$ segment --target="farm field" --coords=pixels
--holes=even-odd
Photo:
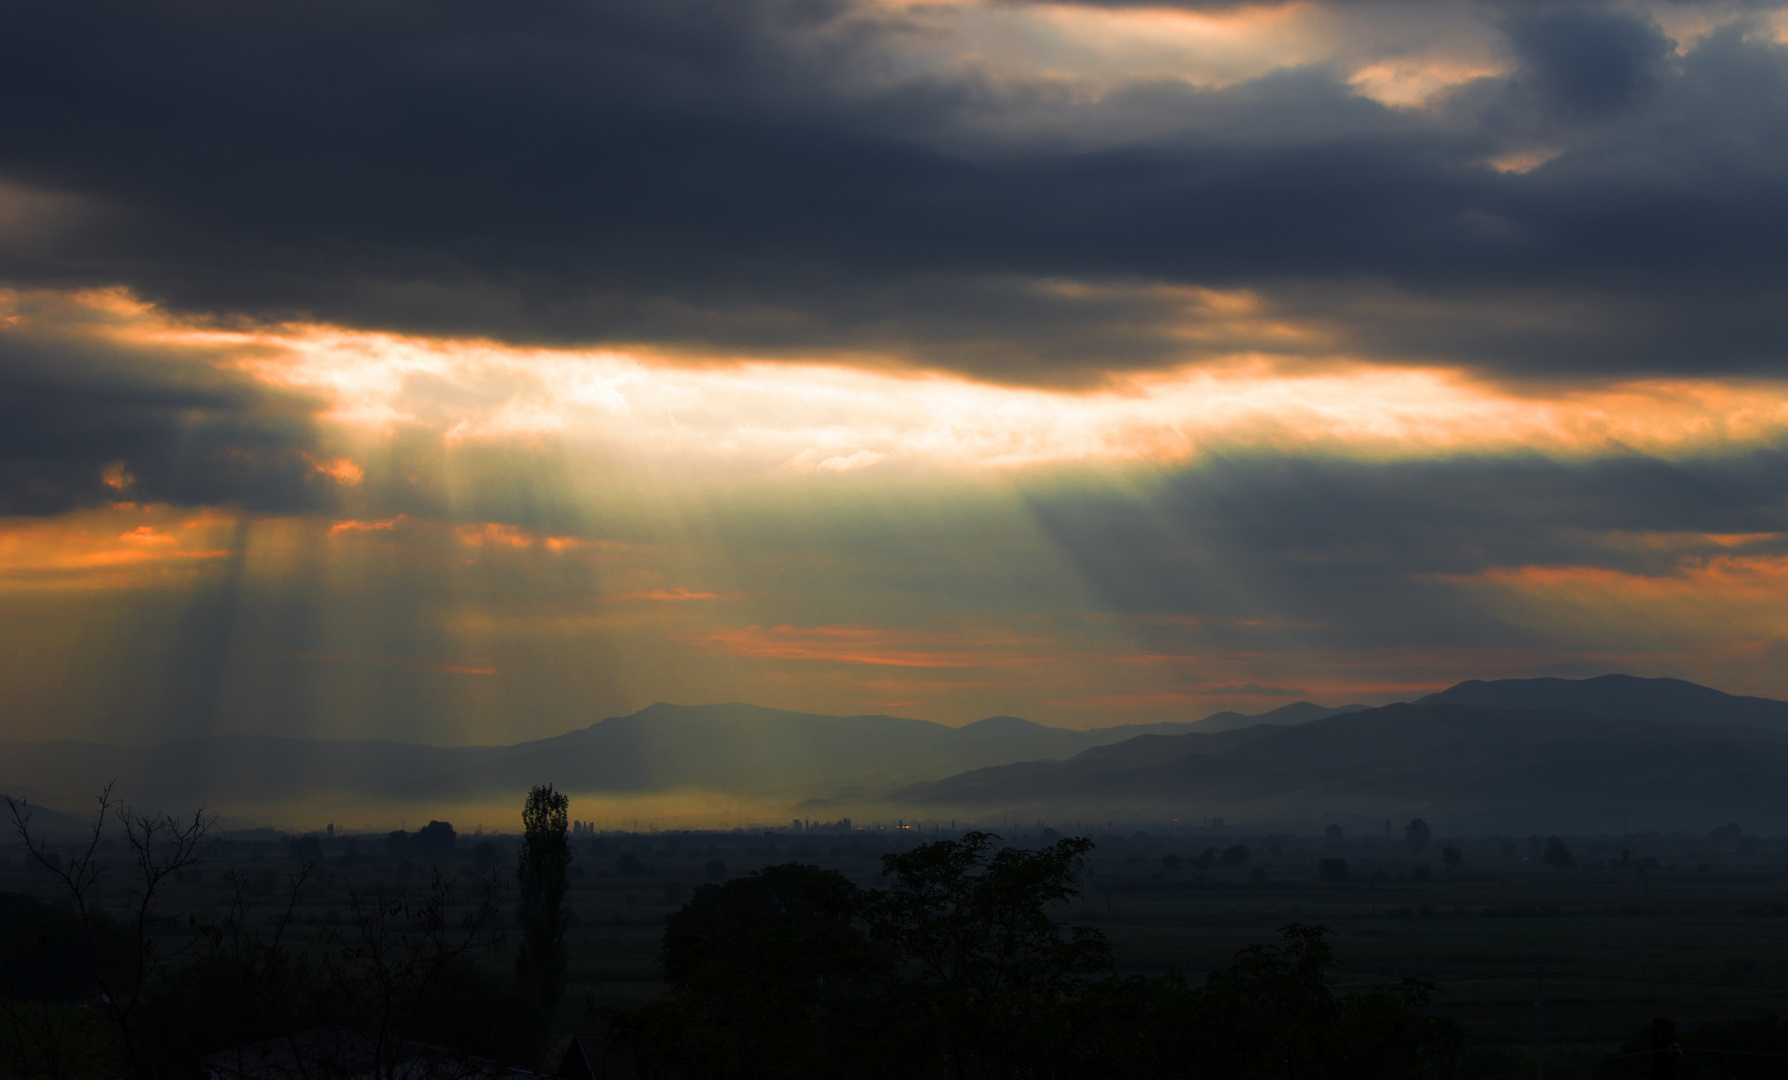
[[[1678,1024],[1788,1010],[1788,861],[1775,842],[1747,839],[1748,851],[1701,851],[1691,836],[1630,839],[1624,868],[1618,840],[1572,840],[1578,851],[1606,853],[1581,869],[1553,870],[1507,851],[1504,837],[1462,843],[1464,862],[1450,873],[1387,842],[1330,846],[1309,837],[1134,836],[1102,838],[1085,872],[1083,896],[1061,913],[1065,920],[1099,927],[1114,941],[1121,973],[1200,973],[1224,966],[1239,948],[1273,940],[1278,927],[1294,922],[1327,925],[1340,962],[1334,981],[1341,989],[1410,976],[1439,983],[1435,1012],[1461,1021],[1473,1036],[1475,1076],[1532,1069],[1539,999],[1547,1063],[1557,1067],[1609,1054],[1655,1016],[1671,1017]],[[916,844],[922,836],[869,832],[829,836],[742,833],[621,835],[579,838],[571,885],[568,988],[554,1024],[561,1037],[589,1023],[589,1010],[638,1006],[663,992],[654,960],[663,921],[702,884],[792,860],[834,869],[866,888],[879,883],[879,851]],[[319,954],[352,940],[352,897],[416,895],[432,870],[419,859],[376,855],[378,837],[331,839],[292,907],[286,941]],[[245,930],[269,934],[286,910],[296,863],[283,839],[220,841],[203,864],[168,886],[165,910],[224,920],[241,881]],[[510,837],[466,838],[440,870],[463,888],[481,871],[468,850],[489,839],[484,865],[511,866]],[[55,898],[49,877],[12,845],[0,854],[0,890]],[[1249,847],[1245,864],[1197,869],[1200,852]],[[1317,880],[1324,858],[1348,861],[1347,881]]]

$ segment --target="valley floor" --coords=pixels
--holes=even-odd
[[[1172,967],[1193,975],[1223,966],[1245,945],[1267,942],[1287,922],[1316,923],[1333,928],[1343,987],[1408,976],[1440,983],[1436,1011],[1464,1022],[1474,1038],[1473,1076],[1532,1069],[1538,998],[1543,997],[1543,1031],[1548,1065],[1564,1065],[1612,1053],[1653,1017],[1671,1017],[1678,1024],[1788,1010],[1788,859],[1768,840],[1747,854],[1694,854],[1688,841],[1658,841],[1646,872],[1603,861],[1598,869],[1549,870],[1517,857],[1473,852],[1451,875],[1388,844],[1328,848],[1313,840],[1192,836],[1106,843],[1089,864],[1084,895],[1062,917],[1101,928],[1113,939],[1122,972],[1157,973]],[[872,843],[851,851],[849,837],[804,839],[692,833],[672,851],[662,835],[613,838],[603,856],[581,848],[567,907],[573,912],[567,992],[554,1023],[560,1039],[590,1024],[589,1010],[638,1006],[663,992],[654,959],[665,918],[703,882],[793,860],[835,869],[865,887],[881,881]],[[300,947],[324,951],[345,931],[346,891],[415,888],[423,871],[414,861],[348,864],[328,857],[296,906],[292,938]],[[280,847],[240,845],[172,887],[169,909],[220,911],[230,895],[225,871],[243,871],[258,890],[249,922],[268,926],[284,908],[282,889],[293,864]],[[0,890],[55,898],[49,878],[12,847],[0,858]],[[1252,849],[1246,865],[1202,870],[1164,868],[1163,860],[1238,841]],[[1320,858],[1346,858],[1350,881],[1315,880]],[[639,852],[631,874],[619,873],[619,853]],[[463,859],[452,872],[470,874]]]

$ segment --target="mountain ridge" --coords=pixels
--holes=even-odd
[[[1694,724],[1738,724],[1788,732],[1788,702],[1761,697],[1732,694],[1676,678],[1645,678],[1618,673],[1575,680],[1552,677],[1492,680],[1467,680],[1440,692],[1417,699],[1417,703],[1451,703],[1510,709],[1559,709],[1595,715]]]
[[[504,745],[443,746],[387,740],[313,739],[257,734],[194,736],[139,747],[68,739],[36,743],[0,743],[0,786],[46,804],[74,805],[115,777],[137,802],[174,806],[221,802],[263,804],[306,798],[351,797],[415,802],[506,797],[549,781],[566,791],[634,794],[695,788],[737,793],[789,791],[853,778],[880,786],[937,778],[990,764],[1029,759],[1054,759],[1142,734],[1189,730],[1194,721],[1119,726],[1086,730],[1053,727],[1014,716],[991,716],[960,726],[881,714],[835,716],[733,702],[698,706],[656,702],[632,713],[604,718],[556,735]]]
[[[1211,816],[1304,822],[1342,815],[1377,817],[1431,816],[1483,827],[1553,828],[1595,822],[1604,828],[1633,821],[1662,825],[1742,819],[1778,827],[1788,823],[1788,732],[1709,719],[1642,719],[1545,709],[1491,709],[1445,701],[1426,700],[1345,713],[1298,725],[1254,725],[1229,731],[1146,737],[1089,749],[1065,761],[994,766],[903,789],[889,796],[889,804],[931,812],[1005,812],[1018,815],[1150,818]]]
[[[1702,785],[1701,805],[1723,805],[1741,793],[1765,813],[1785,802],[1772,791],[1788,789],[1788,763],[1778,772],[1775,745],[1762,735],[1788,736],[1788,702],[1731,695],[1690,683],[1615,675],[1589,679],[1469,680],[1418,701],[1374,708],[1296,702],[1253,716],[1219,712],[1198,720],[1073,730],[1002,714],[958,726],[881,714],[833,716],[735,702],[709,705],[656,704],[544,738],[503,745],[444,747],[384,740],[317,740],[242,734],[192,737],[138,748],[72,740],[0,744],[0,788],[51,808],[83,805],[109,780],[138,805],[224,809],[358,801],[386,805],[508,805],[534,784],[550,782],[567,793],[617,798],[695,792],[751,799],[758,806],[887,808],[904,801],[920,806],[1104,805],[1185,818],[1194,804],[1222,813],[1320,814],[1341,806],[1454,804],[1486,810],[1496,795],[1448,753],[1506,784],[1506,802],[1563,807],[1572,800],[1529,792],[1528,773],[1623,800],[1596,777],[1620,768],[1649,777],[1662,805],[1689,807],[1688,787]],[[1533,748],[1542,742],[1570,750],[1590,780],[1573,780]],[[1657,748],[1666,744],[1700,772],[1677,777]],[[1512,760],[1526,761],[1526,773],[1504,767]],[[1451,777],[1438,788],[1419,777]]]
[[[1262,724],[1301,724],[1345,713],[1361,711],[1371,707],[1363,704],[1351,704],[1330,708],[1307,701],[1297,701],[1260,714],[1244,714],[1228,710],[1212,714],[1194,723],[1192,727],[1201,732],[1223,731]]]

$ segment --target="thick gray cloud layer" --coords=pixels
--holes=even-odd
[[[193,504],[226,502],[253,509],[314,509],[330,505],[332,494],[307,453],[315,447],[314,403],[298,395],[270,391],[249,377],[194,362],[181,351],[112,344],[91,330],[68,304],[52,301],[24,305],[18,318],[30,327],[0,333],[0,515],[50,513],[122,497]],[[120,490],[107,486],[102,472],[112,465],[128,466],[129,483]]]
[[[1220,460],[1176,474],[1140,497],[1105,490],[1046,495],[1033,503],[1038,518],[1112,611],[1136,613],[1198,612],[1216,619],[1250,619],[1271,611],[1287,626],[1265,636],[1298,637],[1325,648],[1376,647],[1421,642],[1435,646],[1526,646],[1537,640],[1532,630],[1509,627],[1450,582],[1500,568],[1534,565],[1602,568],[1628,574],[1668,577],[1708,553],[1722,551],[1703,534],[1758,536],[1748,550],[1772,556],[1788,548],[1788,457],[1777,450],[1675,463],[1635,456],[1575,464],[1542,459],[1474,458],[1388,464],[1254,457]],[[1611,537],[1674,535],[1678,543],[1622,545]]]
[[[1516,376],[1767,370],[1780,360],[1788,333],[1778,312],[1788,231],[1787,51],[1747,17],[1703,37],[1681,54],[1642,10],[1605,4],[1472,7],[1512,59],[1508,75],[1476,79],[1427,111],[1395,110],[1361,97],[1328,65],[1283,70],[1219,90],[1152,81],[1083,106],[1054,105],[1045,89],[971,70],[903,74],[887,70],[912,29],[898,12],[836,0],[546,0],[506,5],[408,0],[251,5],[104,0],[92,5],[10,5],[0,19],[0,178],[70,203],[62,228],[6,242],[0,274],[34,284],[123,284],[179,308],[551,341],[638,340],[790,350],[873,346],[1002,380],[1060,381],[1187,358],[1172,312],[1147,291],[1079,298],[1039,288],[1044,282],[1179,283],[1260,290],[1287,316],[1326,319],[1343,351],[1469,363]],[[1498,173],[1485,160],[1540,145],[1563,153],[1527,174]]]

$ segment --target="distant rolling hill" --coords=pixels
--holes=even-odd
[[[1471,680],[1418,700],[1419,704],[1441,703],[1470,705],[1484,708],[1568,711],[1598,716],[1654,720],[1713,726],[1744,725],[1788,733],[1788,702],[1758,697],[1732,695],[1684,680],[1613,674],[1578,680],[1555,678],[1512,679],[1489,681]]]
[[[1608,676],[1583,680],[1540,679],[1466,682],[1415,703],[1376,708],[1295,703],[1257,716],[1219,713],[1198,721],[1075,731],[1001,715],[960,727],[886,715],[830,716],[735,703],[697,706],[658,704],[550,738],[506,746],[442,747],[379,741],[325,741],[229,735],[131,747],[72,741],[0,745],[0,789],[58,809],[78,811],[109,780],[134,804],[180,810],[202,803],[215,810],[279,816],[277,807],[375,804],[428,814],[431,807],[512,805],[529,786],[548,781],[571,793],[619,798],[689,792],[714,793],[818,817],[914,812],[957,816],[1013,810],[1036,816],[1227,818],[1297,823],[1332,815],[1424,815],[1538,829],[1553,821],[1743,821],[1749,828],[1788,820],[1788,703],[1729,695],[1681,681]]]
[[[83,819],[61,813],[23,801],[19,796],[0,793],[0,843],[9,843],[17,837],[7,800],[13,801],[35,836],[61,839],[90,833],[93,822],[92,816]]]
[[[1076,817],[1186,820],[1218,815],[1263,826],[1278,822],[1303,827],[1320,818],[1429,816],[1466,828],[1530,830],[1652,828],[1708,827],[1731,819],[1770,829],[1788,826],[1788,732],[1681,718],[1639,720],[1537,708],[1487,708],[1429,700],[1341,714],[1295,726],[1254,725],[1225,732],[1146,736],[1084,751],[1067,761],[1023,763],[984,769],[905,788],[890,802],[919,811],[989,814],[998,811],[1057,820]]]
[[[914,783],[991,765],[1070,756],[1087,748],[1143,735],[1192,730],[1192,723],[1137,725],[1082,731],[1051,727],[1010,716],[991,717],[962,727],[882,715],[840,717],[766,708],[742,703],[686,706],[661,703],[554,737],[507,746],[449,747],[362,740],[323,741],[243,735],[191,738],[136,748],[78,741],[0,744],[0,787],[54,806],[79,806],[115,777],[121,794],[141,804],[177,808],[201,804],[222,808],[341,798],[415,804],[509,798],[545,781],[572,792],[621,794],[694,790],[734,793],[791,792],[791,802],[842,782],[871,787]]]
[[[1215,713],[1195,723],[1191,729],[1201,733],[1218,732],[1262,724],[1287,725],[1301,724],[1351,712],[1362,711],[1370,707],[1360,703],[1329,708],[1306,701],[1299,701],[1254,716],[1231,711]]]

